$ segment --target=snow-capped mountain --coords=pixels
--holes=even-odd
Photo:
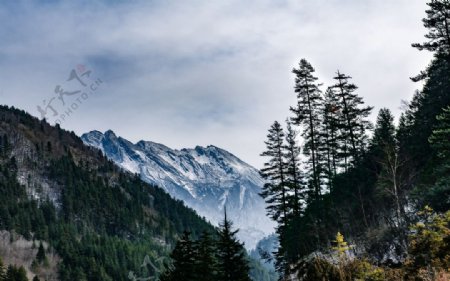
[[[111,130],[104,133],[97,131],[92,131],[81,136],[86,144],[100,149],[106,156],[124,169],[140,175],[143,180],[161,187],[174,197],[183,201],[216,226],[223,218],[225,206],[229,217],[233,220],[235,227],[240,228],[239,237],[245,244],[248,249],[254,248],[257,242],[274,231],[274,224],[266,215],[264,202],[258,194],[263,186],[263,180],[255,168],[247,164],[229,152],[214,146],[202,147],[198,146],[193,149],[187,149],[175,150],[160,144],[148,141],[140,141],[134,144],[127,140],[117,136]]]

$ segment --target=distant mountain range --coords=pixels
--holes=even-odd
[[[266,215],[264,200],[258,195],[263,185],[263,180],[256,169],[227,151],[214,146],[202,147],[198,146],[193,149],[187,149],[175,150],[163,145],[149,141],[140,141],[135,144],[121,137],[116,136],[111,130],[104,133],[95,130],[82,135],[81,139],[88,145],[100,149],[107,157],[126,170],[139,175],[145,181],[159,186],[168,192],[173,197],[184,201],[186,205],[194,209],[212,223],[216,225],[223,219],[225,206],[229,217],[233,220],[235,227],[240,228],[239,237],[245,244],[248,249],[254,248],[257,242],[274,231],[274,224]]]

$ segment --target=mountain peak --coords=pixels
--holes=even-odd
[[[114,131],[110,130],[106,130],[108,131],[105,131],[104,136],[108,138],[117,138],[117,137]]]
[[[229,152],[213,145],[204,146],[195,146],[195,148],[172,149],[162,144],[142,140],[134,144],[120,137],[106,137],[99,142],[97,134],[92,132],[83,135],[83,141],[87,144],[101,149],[106,156],[124,169],[134,173],[139,173],[143,180],[161,187],[174,197],[183,201],[214,224],[218,224],[223,218],[223,208],[226,206],[231,218],[237,227],[241,229],[241,238],[248,248],[253,248],[258,240],[273,232],[273,222],[265,216],[265,202],[259,195],[264,182],[256,169]]]

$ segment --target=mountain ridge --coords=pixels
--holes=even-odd
[[[273,232],[273,223],[265,214],[265,204],[259,193],[264,183],[257,169],[246,163],[228,151],[213,145],[209,145],[205,147],[199,146],[192,148],[172,149],[162,144],[150,141],[143,140],[133,143],[122,137],[116,135],[111,129],[104,132],[92,131],[80,136],[84,143],[101,150],[105,155],[123,169],[139,175],[146,182],[160,186],[172,196],[183,201],[212,223],[217,225],[223,216],[225,205],[231,218],[240,230],[240,238],[249,249],[253,248],[259,240]]]

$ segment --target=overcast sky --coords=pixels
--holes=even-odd
[[[295,105],[294,78],[291,72],[301,58],[307,58],[315,68],[320,81],[329,85],[337,69],[352,76],[367,104],[375,106],[375,113],[382,107],[388,107],[396,114],[400,113],[401,99],[410,99],[418,85],[408,79],[426,67],[431,57],[429,53],[417,51],[409,46],[413,42],[421,42],[425,31],[421,23],[426,7],[424,0],[251,0],[197,1],[193,0],[165,1],[0,1],[0,97],[1,103],[21,108],[40,118],[39,105],[49,121],[54,123],[71,105],[74,109],[61,122],[61,126],[80,135],[86,131],[112,129],[119,135],[132,141],[151,140],[177,149],[212,144],[228,150],[259,169],[264,161],[259,155],[263,150],[267,130],[274,120],[284,121],[290,115],[289,106]]]

